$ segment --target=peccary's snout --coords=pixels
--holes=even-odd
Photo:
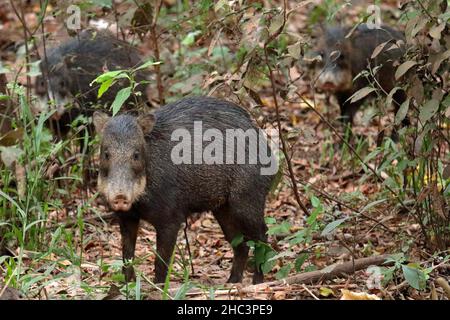
[[[116,194],[110,203],[111,208],[115,211],[126,211],[130,210],[131,206],[131,202],[125,194],[122,193]]]

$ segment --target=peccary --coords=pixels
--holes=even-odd
[[[404,45],[395,42],[405,39],[402,33],[387,26],[371,29],[364,24],[355,29],[347,39],[346,35],[351,32],[351,27],[340,27],[326,28],[319,40],[314,52],[320,56],[319,62],[315,64],[318,77],[316,83],[316,88],[336,95],[341,111],[342,120],[346,123],[352,123],[355,114],[361,106],[363,99],[351,103],[349,99],[355,92],[370,84],[367,78],[362,76],[353,81],[354,78],[369,66],[373,70],[377,67],[381,67],[376,71],[375,78],[383,90],[388,93],[395,87],[395,73],[394,64],[405,52]],[[393,95],[396,113],[399,107],[406,99],[404,91],[399,90]],[[388,42],[377,56],[372,59],[372,54],[378,45]],[[410,122],[406,119],[403,124],[406,125]]]
[[[104,72],[125,69],[130,69],[138,66],[143,62],[136,48],[125,42],[118,39],[108,31],[88,29],[83,31],[77,36],[50,50],[46,56],[42,57],[40,67],[42,75],[36,78],[35,90],[43,110],[47,107],[49,97],[57,111],[52,116],[52,125],[63,133],[68,132],[68,125],[79,115],[91,116],[95,109],[96,105],[108,106],[112,104],[119,90],[130,85],[128,79],[121,79],[114,84],[98,99],[98,92],[99,84],[90,85],[93,80]],[[143,83],[149,76],[148,71],[140,70],[135,74],[135,81],[140,84],[135,88],[135,92],[141,92],[141,95],[132,95],[127,101],[126,106],[136,109],[138,105],[142,105],[147,101],[146,94],[147,83]]]
[[[247,240],[267,242],[264,215],[265,199],[276,171],[270,170],[263,174],[263,170],[269,162],[273,170],[276,161],[266,139],[260,136],[257,143],[252,132],[261,134],[245,110],[232,103],[208,97],[191,97],[162,107],[153,114],[148,113],[138,116],[123,114],[111,118],[102,112],[95,112],[93,118],[95,127],[101,138],[100,164],[98,182],[98,189],[112,210],[116,212],[120,222],[124,260],[133,259],[139,220],[144,219],[155,227],[157,235],[157,252],[160,258],[155,260],[155,279],[157,283],[165,281],[167,266],[175,245],[179,228],[189,214],[197,212],[212,211],[219,223],[228,242],[241,235]],[[233,248],[234,258],[229,282],[241,282],[248,255],[249,249],[245,241]],[[213,161],[207,157],[207,147],[216,142],[220,146],[211,154],[218,157]],[[252,279],[254,283],[263,282],[263,275],[258,265]],[[134,278],[134,269],[126,265],[124,272],[127,281]],[[239,147],[245,149],[245,157],[237,153]],[[257,151],[254,147],[258,148],[258,160],[251,162]],[[263,161],[260,153],[266,151],[267,158]],[[182,143],[187,143],[187,149],[180,150]],[[237,129],[237,136],[232,136],[233,129]]]

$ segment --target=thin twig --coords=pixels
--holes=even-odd
[[[293,168],[288,153],[286,142],[283,136],[282,131],[279,108],[277,97],[273,72],[272,68],[271,68],[268,56],[268,46],[283,30],[287,20],[286,12],[287,8],[286,0],[284,2],[284,17],[283,24],[267,41],[264,46],[265,61],[269,71],[269,76],[271,83],[272,94],[274,101],[276,113],[276,118],[280,141],[281,141],[283,154],[285,155],[286,164],[287,164],[290,176],[295,197],[298,204],[303,211],[308,217],[309,213],[305,206],[301,201]]]
[[[157,22],[160,11],[162,4],[162,0],[159,0],[156,8],[152,24],[150,30],[153,46],[155,59],[157,62],[160,61],[160,55],[158,42],[157,27]],[[159,101],[160,105],[165,105],[164,88],[162,82],[161,68],[159,64],[155,64],[155,68],[156,76]]]

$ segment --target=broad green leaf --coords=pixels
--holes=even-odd
[[[408,112],[409,108],[410,98],[409,98],[403,102],[400,107],[396,115],[395,116],[395,124],[399,125],[405,118]]]
[[[182,45],[186,46],[190,46],[194,44],[196,36],[202,32],[198,31],[190,32],[189,32],[187,36],[182,40]]]
[[[295,59],[300,59],[302,50],[301,43],[302,42],[298,42],[294,44],[287,47],[289,55],[293,57]]]
[[[127,99],[130,97],[131,93],[131,87],[127,87],[122,89],[117,93],[117,94],[113,103],[111,107],[113,115],[114,117],[120,110],[120,109]]]
[[[438,70],[443,61],[448,60],[446,59],[450,58],[450,48],[449,50],[439,53],[435,55],[430,56],[429,62],[433,63],[432,64],[432,71],[431,69],[432,74],[435,74]]]
[[[270,227],[267,233],[269,235],[279,235],[288,234],[290,231],[291,224],[287,221],[284,221],[279,224],[271,227]]]
[[[405,279],[411,287],[412,287],[418,290],[423,290],[425,287],[426,281],[426,277],[425,273],[421,270],[419,270],[416,266],[409,264],[411,265],[402,265],[402,269]]]
[[[386,96],[385,104],[388,109],[391,105],[393,100],[393,96],[397,91],[401,89],[400,87],[394,87],[389,93],[387,97]]]
[[[300,272],[302,266],[306,260],[309,254],[303,253],[299,255],[300,256],[296,258],[295,263],[295,270],[298,272]]]
[[[397,69],[395,73],[395,79],[397,80],[401,77],[412,67],[418,63],[415,61],[409,60],[400,65]]]
[[[351,103],[353,103],[360,100],[364,98],[371,93],[377,90],[375,89],[377,88],[364,87],[353,94],[349,99]]]
[[[311,202],[312,206],[316,208],[320,206],[320,201],[316,196],[312,196],[311,198]]]
[[[271,271],[276,264],[276,261],[271,261],[270,258],[277,254],[276,253],[275,251],[268,251],[265,256],[266,262],[263,263],[261,267],[261,269],[264,274],[266,274]]]
[[[100,75],[96,78],[90,83],[91,87],[94,83],[102,83],[111,79],[115,78],[120,74],[125,72],[122,70],[117,70],[115,71],[109,71],[104,73]]]
[[[373,207],[381,203],[383,203],[387,201],[389,199],[379,199],[381,200],[377,200],[372,202],[368,204],[364,207],[362,208],[364,209],[361,209],[360,213],[363,213],[367,211]]]
[[[309,226],[313,225],[316,221],[317,217],[321,212],[322,214],[323,209],[321,205],[317,206],[319,207],[314,208],[311,213],[309,217],[308,217],[306,221]]]
[[[426,26],[429,20],[428,17],[424,16],[423,17],[419,17],[418,21],[415,25],[411,32],[411,36],[414,37]]]
[[[437,39],[441,39],[441,32],[445,29],[446,23],[444,22],[440,23],[442,24],[436,25],[430,29],[429,33],[432,38]]]
[[[269,33],[272,35],[278,32],[279,29],[283,26],[284,20],[284,14],[282,13],[280,13],[272,19],[269,29]]]
[[[287,276],[292,269],[293,267],[294,266],[290,263],[289,263],[280,268],[280,269],[275,275],[276,279],[279,280],[284,278],[287,277]]]
[[[98,98],[101,98],[104,93],[110,88],[114,81],[114,78],[111,78],[103,82],[102,83],[98,90]]]
[[[420,110],[419,116],[419,120],[424,124],[427,121],[431,119],[436,112],[438,111],[439,107],[439,101],[434,99],[430,99]]]
[[[385,41],[387,42],[384,42],[377,46],[374,50],[372,54],[371,59],[373,59],[377,57],[381,52],[384,48],[390,41]]]
[[[328,224],[323,230],[321,234],[323,236],[325,236],[331,233],[339,226],[349,218],[341,218],[343,219],[338,219]]]

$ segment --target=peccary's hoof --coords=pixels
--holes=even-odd
[[[133,266],[125,266],[127,267],[123,267],[122,270],[123,273],[125,278],[125,282],[131,282],[135,281],[136,278]]]
[[[161,275],[155,274],[154,281],[155,284],[160,284],[165,283],[166,277],[166,275]]]
[[[228,279],[227,283],[240,283],[242,280],[242,276],[234,275],[230,275],[229,279]]]
[[[253,276],[253,284],[258,284],[263,282],[264,281],[264,277],[262,273],[256,272],[255,272]]]

